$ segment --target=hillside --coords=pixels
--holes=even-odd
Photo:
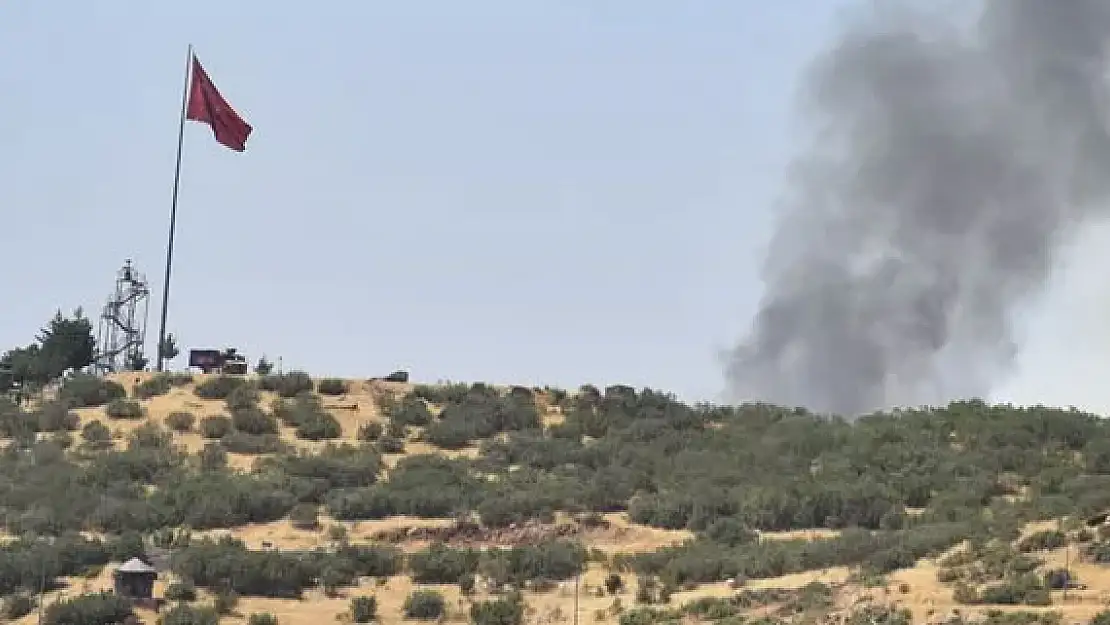
[[[79,375],[31,406],[0,402],[0,521],[7,535],[0,553],[0,589],[9,621],[36,623],[33,598],[45,578],[47,623],[107,623],[124,608],[94,592],[110,587],[118,563],[139,554],[161,569],[154,596],[190,600],[136,613],[149,623],[214,622],[209,606],[219,607],[223,622],[299,623],[365,620],[372,605],[376,623],[416,622],[419,617],[494,625],[589,622],[629,625],[682,621],[885,622],[1110,620],[1110,530],[1084,520],[1110,509],[1110,424],[1078,411],[956,403],[943,408],[872,415],[853,423],[765,405],[687,406],[662,393],[619,387],[575,391],[459,385],[435,386],[311,378],[301,373],[242,378],[138,373],[105,380]]]

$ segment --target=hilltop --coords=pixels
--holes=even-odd
[[[369,620],[388,624],[425,618],[507,625],[518,623],[729,621],[792,622],[888,622],[1101,620],[1110,592],[1110,531],[1090,519],[1110,509],[1110,424],[1074,410],[993,406],[971,400],[939,408],[876,414],[851,422],[768,405],[689,406],[663,393],[620,386],[563,390],[465,384],[433,385],[314,378],[294,373],[245,377],[135,373],[100,378],[78,374],[28,406],[0,402],[0,520],[7,537],[0,551],[0,588],[9,620],[35,623],[34,596],[45,578],[45,620],[54,623],[107,623],[130,609],[97,592],[112,586],[111,572],[123,561],[137,555],[161,569],[154,596],[171,599],[158,614],[140,606],[136,614],[150,623],[222,622],[293,623]]]

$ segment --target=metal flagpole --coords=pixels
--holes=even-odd
[[[157,352],[157,371],[162,372],[164,368],[164,356],[163,349],[166,338],[166,327],[171,276],[179,185],[181,167],[184,129],[189,91],[193,53],[193,46],[189,44],[187,50],[187,60],[180,116],[175,171],[172,194],[165,272],[163,288],[160,324]]]

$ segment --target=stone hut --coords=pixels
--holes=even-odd
[[[138,558],[132,558],[119,567],[114,573],[114,586],[115,594],[119,596],[134,599],[153,599],[153,585],[158,576],[157,570]]]

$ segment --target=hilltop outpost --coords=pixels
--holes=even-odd
[[[624,387],[564,389],[319,378],[298,371],[242,375],[137,372],[59,377],[89,343],[80,319],[57,316],[32,346],[8,351],[1,362],[27,372],[27,402],[0,402],[0,528],[0,583],[5,620],[23,623],[110,623],[135,618],[163,623],[369,621],[468,620],[480,624],[619,622],[625,625],[682,621],[843,622],[1108,622],[1110,532],[1099,521],[1110,507],[1110,424],[1077,410],[992,406],[978,401],[870,415],[853,422],[770,405],[687,405],[662,392]],[[154,565],[149,595],[165,603],[135,602],[118,584],[117,574],[132,557]]]

